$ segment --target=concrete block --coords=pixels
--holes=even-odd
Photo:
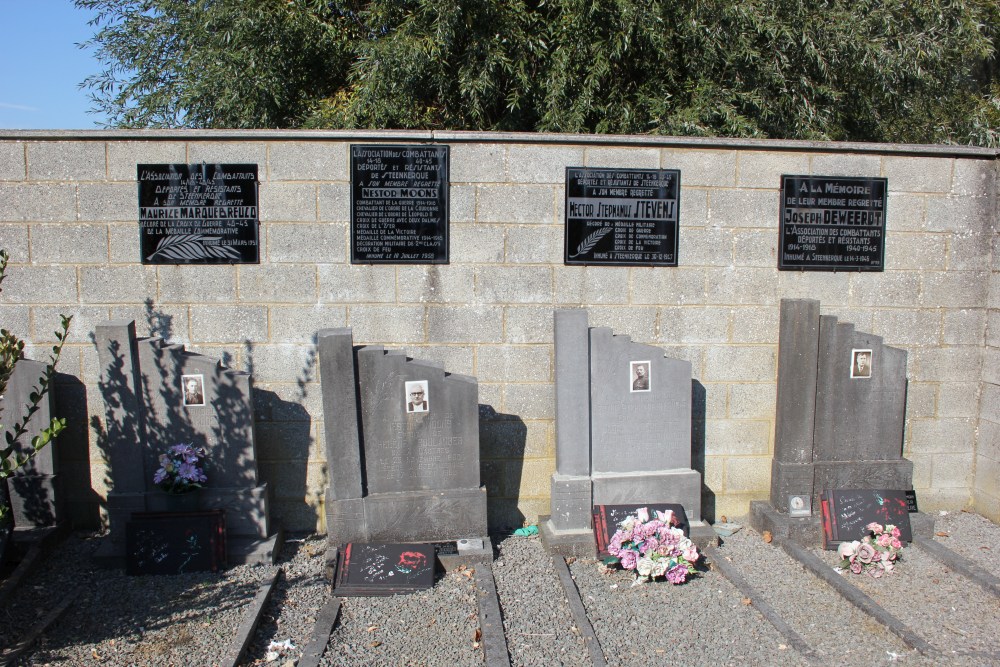
[[[550,459],[531,459],[520,462],[520,469],[515,472],[508,468],[508,473],[513,474],[514,478],[509,480],[507,484],[508,488],[514,490],[514,497],[544,497],[549,491],[551,474],[555,471],[554,460]]]
[[[704,227],[708,225],[709,217],[709,190],[691,188],[682,186],[679,213],[679,223],[681,227]]]
[[[134,221],[130,223],[108,223],[110,264],[131,264],[141,262],[140,231]]]
[[[159,278],[159,295],[157,301],[161,303],[191,304],[196,303],[230,303],[236,300],[237,290],[237,269],[233,266],[164,265],[155,268]]]
[[[659,332],[654,340],[665,343],[720,343],[728,340],[731,309],[727,308],[694,306],[668,307],[659,309]]]
[[[705,455],[750,456],[766,456],[770,450],[770,441],[771,425],[769,421],[761,420],[744,420],[729,419],[725,420],[706,420]]]
[[[396,301],[396,267],[389,265],[361,265],[340,264],[336,265],[322,265],[318,267],[319,298],[321,303],[345,304],[356,303],[390,303]]]
[[[128,221],[135,227],[138,216],[138,199],[135,183],[103,183],[99,184],[81,183],[78,187],[79,211],[78,219],[82,221]]]
[[[810,158],[807,154],[799,153],[784,153],[769,151],[755,151],[746,150],[738,152],[738,171],[737,184],[745,188],[761,188],[776,189],[780,188],[780,179],[782,175],[789,175],[808,174]]]
[[[475,376],[474,353],[474,346],[462,345],[439,345],[435,344],[426,346],[407,346],[407,352],[414,358],[430,363],[436,363],[453,373]]]
[[[485,144],[460,144],[452,147],[450,157],[450,175],[452,183],[501,183],[507,181],[506,166],[506,155],[504,145],[497,143]]]
[[[9,331],[20,339],[27,340],[32,340],[31,317],[31,313],[28,305],[10,305],[4,304],[0,306],[0,327]],[[52,322],[51,327],[48,320],[43,320],[45,329],[57,327],[59,323],[58,319]],[[37,306],[36,311],[41,310]]]
[[[316,185],[309,183],[261,183],[259,187],[259,204],[260,220],[264,222],[277,221],[300,222],[313,222],[319,220],[319,205]]]
[[[9,268],[3,284],[3,300],[7,303],[19,304],[58,303],[77,302],[79,298],[76,271],[73,267],[41,267],[21,265],[13,266]],[[38,289],[43,284],[46,289]]]
[[[774,229],[778,228],[780,199],[777,192],[772,190],[735,190],[712,190],[709,194],[709,210],[708,225],[715,227],[740,227]],[[776,177],[771,187],[776,188],[780,187],[780,180]]]
[[[993,232],[987,224],[986,229],[957,232],[948,237],[948,269],[954,271],[987,270],[991,269],[991,249]]]
[[[926,273],[923,278],[923,292],[920,300],[923,305],[930,308],[940,307],[951,308],[973,308],[980,307],[987,302],[990,286],[988,282],[990,275],[983,271],[945,272]]]
[[[738,457],[726,457],[725,468],[725,488],[727,493],[751,492],[760,497],[766,497],[769,491],[770,477],[770,461],[768,457],[759,456],[755,457],[748,456]],[[721,513],[717,504],[716,513]]]
[[[565,181],[565,168],[584,165],[584,151],[583,147],[557,145],[513,144],[507,147],[507,171],[509,181],[515,183],[547,183],[563,185]]]
[[[478,185],[477,200],[477,221],[483,223],[512,223],[553,224],[563,219],[556,214],[556,199],[562,197],[562,188],[556,189],[550,186],[536,185]]]
[[[315,349],[313,345],[281,344],[263,344],[254,346],[248,351],[244,366],[245,370],[252,373],[254,380],[264,383],[294,383],[305,377],[313,377],[316,372]]]
[[[839,308],[848,305],[850,293],[850,279],[853,274],[849,272],[842,272],[832,273],[828,272],[782,271],[778,273],[778,291],[781,299],[796,299],[809,298],[819,300],[824,307]]]
[[[920,302],[920,278],[918,274],[889,271],[891,272],[854,273],[851,278],[850,305],[861,306],[916,307]]]
[[[76,186],[69,184],[48,183],[44,184],[34,183],[0,183],[0,222],[64,222],[77,220]]]
[[[983,349],[983,366],[982,381],[986,383],[996,384],[1000,384],[1000,349],[988,347]]]
[[[1000,423],[1000,386],[989,382],[982,383],[981,398],[981,403],[979,411],[979,416],[986,421],[996,423]]]
[[[304,142],[273,142],[268,144],[267,177],[269,181],[302,181],[311,180],[334,181],[350,181],[348,147],[348,143],[316,142]]]
[[[879,311],[878,316],[874,318],[874,326],[872,333],[881,336],[887,341],[894,345],[936,345],[940,342],[941,316],[938,310],[891,309],[887,308]]]
[[[950,191],[955,159],[949,158],[919,157],[911,156],[884,156],[883,161],[883,176],[887,177],[890,192],[915,192],[946,193]]]
[[[188,143],[188,162],[194,164],[203,162],[215,164],[227,163],[232,164],[257,164],[259,176],[262,181],[266,176],[265,167],[267,159],[266,152],[267,143],[261,142],[253,142],[241,141],[223,142],[211,141],[205,142],[197,141]]]
[[[504,311],[504,333],[503,340],[507,343],[552,343],[553,335],[552,308],[548,306],[505,306]],[[1000,324],[997,331],[1000,332]]]
[[[556,266],[554,270],[555,294],[555,302],[559,304],[579,305],[590,304],[627,304],[629,300],[629,268],[623,267]]]
[[[973,347],[956,347],[952,348],[944,348],[915,350],[912,354],[913,360],[911,364],[913,376],[923,381],[960,382],[972,381],[980,376],[982,357],[980,350]]]
[[[734,235],[732,230],[715,227],[704,228],[698,227],[684,227],[680,233],[678,255],[678,263],[683,266],[732,266],[734,262]]]
[[[268,315],[266,307],[254,305],[233,306],[217,304],[209,306],[191,306],[191,341],[197,343],[217,343],[248,342],[259,343],[268,341]]]
[[[876,155],[821,153],[811,156],[811,169],[809,173],[813,175],[865,177],[881,177],[881,158]]]
[[[467,266],[425,265],[421,266],[401,266],[397,268],[398,289],[398,302],[403,303],[468,303],[473,301],[474,283],[475,276],[473,267]]]
[[[962,197],[947,195],[927,198],[927,231],[942,232],[965,232],[983,229],[983,221],[990,219],[992,208],[992,202],[989,198],[981,197]]]
[[[451,223],[462,222],[472,223],[476,221],[477,187],[472,185],[456,185],[452,184],[449,190],[449,218]]]
[[[706,303],[734,305],[745,304],[768,305],[776,305],[778,301],[777,295],[778,275],[777,269],[727,267],[707,269]]]
[[[317,460],[323,448],[315,439],[310,431],[310,425],[309,421],[291,422],[264,422],[257,420],[255,427],[256,454],[261,460],[278,461],[286,460],[297,461]]]
[[[555,458],[552,423],[540,422],[530,422],[526,425],[523,421],[506,419],[499,421],[480,421],[480,440],[483,458],[516,460],[538,458]]]
[[[503,386],[503,399],[504,413],[517,416],[524,420],[543,419],[555,419],[555,397],[554,384],[549,383],[523,384],[508,383]]]
[[[987,316],[986,339],[986,345],[992,347],[1000,347],[1000,311],[996,310],[987,310]]]
[[[188,164],[186,143],[180,142],[144,141],[129,141],[111,141],[107,143],[108,179],[114,181],[124,181],[131,184],[134,192],[137,178],[137,164]]]
[[[705,419],[724,419],[728,418],[727,396],[727,383],[708,383],[701,386],[704,388],[704,415]],[[673,358],[680,358],[675,355],[675,350],[668,348],[667,355]],[[690,362],[690,359],[684,359]]]
[[[770,419],[774,416],[776,407],[776,384],[770,383],[753,383],[751,384],[730,384],[729,389],[729,399],[728,416],[733,419]]]
[[[729,150],[663,149],[661,156],[661,168],[681,169],[681,186],[730,187],[736,186],[737,152]]]
[[[993,194],[996,186],[997,170],[995,161],[989,160],[963,159],[959,158],[955,160],[953,172],[952,192],[958,195],[989,196]]]
[[[317,218],[319,222],[349,222],[351,217],[350,204],[350,184],[335,183],[337,184],[320,184],[316,186]]]
[[[929,383],[909,381],[907,388],[906,415],[907,420],[922,418],[935,417],[937,413],[937,403],[938,383]]]
[[[912,460],[913,466],[913,474],[912,481],[914,489],[920,490],[929,488],[931,484],[932,466],[933,454],[906,453],[907,457]],[[923,507],[921,495],[920,506]]]
[[[771,268],[777,265],[779,237],[773,230],[735,230],[732,235],[734,244],[733,262],[736,266],[763,267]]]
[[[475,376],[483,382],[552,382],[552,368],[551,349],[547,346],[538,345],[513,347],[481,345],[477,347]]]
[[[592,147],[591,147],[587,147],[585,151],[585,166],[598,169],[605,168],[661,169],[661,158],[659,149],[651,148]]]
[[[351,261],[348,250],[349,225],[340,223],[298,224],[264,224],[261,233],[266,235],[267,257],[270,262],[290,262],[328,264],[339,264]]]
[[[562,267],[565,250],[564,229],[556,226],[545,226],[532,225],[528,226],[509,226],[506,231],[506,249],[502,261],[513,264],[551,264]],[[486,240],[480,238],[478,242],[482,243]]]
[[[933,489],[944,489],[955,488],[962,489],[967,491],[972,485],[975,475],[974,459],[976,458],[973,453],[959,454],[951,453],[947,454],[940,454],[932,456],[931,480],[930,485]]]
[[[317,299],[317,270],[311,266],[273,265],[241,265],[238,270],[239,287],[238,292],[238,301],[246,303],[314,303]]]
[[[424,332],[425,310],[424,306],[372,305],[356,305],[348,307],[348,325],[353,329],[355,344],[393,344],[413,342],[423,342],[427,339]]]
[[[311,416],[320,415],[323,411],[319,372],[315,371],[309,379],[312,381],[302,383],[283,383],[253,382],[253,398],[256,423],[273,422],[304,422],[309,420]],[[317,434],[322,424],[317,426]]]
[[[189,319],[189,309],[188,305],[172,306],[155,305],[147,301],[145,304],[131,303],[110,306],[110,319],[117,320],[134,321],[137,335],[141,337],[158,336],[170,343],[184,343],[188,341],[190,328]],[[212,352],[211,356],[220,356]]]
[[[72,316],[68,343],[85,343],[98,324],[104,324],[109,318],[109,310],[105,307],[83,306],[75,304],[65,304],[58,306],[36,306],[32,308],[33,324],[30,339],[26,329],[19,331],[21,324],[18,320],[8,321],[7,314],[13,309],[27,310],[27,307],[7,306],[0,314],[0,320],[3,328],[11,330],[11,324],[19,327],[12,332],[23,334],[24,338],[43,345],[51,345],[57,342],[55,333],[60,327],[61,320],[60,315]],[[64,370],[61,363],[58,370]]]
[[[857,331],[866,331],[870,332],[874,327],[874,314],[882,311],[876,309],[860,307],[828,307],[823,303],[821,310],[821,315],[831,315],[838,318],[841,322],[853,324]]]
[[[45,142],[27,142],[27,169],[28,179],[36,181],[102,181],[107,179],[105,143],[98,141],[45,141]]]
[[[939,389],[937,417],[942,418],[973,418],[978,416],[979,410],[979,383],[975,382],[965,383],[941,383]]]
[[[0,141],[0,181],[22,181],[26,179],[26,144],[22,142]]]
[[[591,515],[593,503],[592,484],[589,476],[570,476],[557,474],[552,476],[550,493],[551,497],[551,523],[554,529],[560,531],[583,531],[591,528]]]
[[[988,295],[986,304],[989,309],[1000,308],[1000,272],[994,271],[989,277]]]
[[[32,261],[44,264],[85,264],[106,263],[108,259],[108,234],[107,227],[102,225],[42,225],[32,225]]]
[[[712,346],[707,349],[704,381],[776,382],[776,352],[774,346]]]
[[[488,266],[476,268],[476,299],[486,303],[553,303],[553,269],[549,267],[527,267]]]
[[[942,271],[947,268],[948,252],[947,236],[942,234],[894,233],[888,231],[885,243],[885,264],[887,269],[891,271],[907,270],[912,271]]]
[[[478,305],[474,306],[463,306],[429,307],[427,317],[427,341],[433,343],[500,343],[503,337],[503,308],[499,306]]]
[[[702,268],[682,267],[669,269],[637,267],[631,269],[632,282],[631,289],[631,304],[638,304],[688,305],[705,303],[706,279],[707,270]]]
[[[888,192],[887,196],[886,209],[886,229],[890,239],[895,232],[918,232],[927,230],[927,207],[928,195],[897,192]]]
[[[590,314],[591,326],[611,327],[617,336],[622,334],[630,336],[634,341],[642,343],[650,343],[656,340],[658,308],[644,307],[595,306],[588,309]]]
[[[953,453],[972,453],[974,449],[976,423],[974,419],[952,418],[954,419],[914,420],[909,425],[909,449],[914,453],[934,454]]]
[[[9,255],[10,261],[14,263],[26,263],[30,261],[29,225],[23,224],[5,223],[0,225],[0,248],[6,249]]]
[[[767,343],[772,344],[778,342],[779,324],[779,309],[774,307],[749,306],[730,308],[730,316],[732,323],[730,341],[734,343]]]
[[[504,259],[504,241],[505,227],[500,225],[457,224],[453,222],[450,228],[450,264],[476,263],[487,264],[502,263]]]

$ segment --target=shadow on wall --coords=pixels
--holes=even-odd
[[[100,498],[93,488],[91,477],[90,452],[88,434],[88,392],[85,384],[77,377],[62,373],[56,373],[53,384],[54,416],[66,419],[67,427],[54,443],[58,463],[59,487],[63,516],[73,528],[97,528],[100,524],[99,506]]]
[[[480,473],[481,483],[486,485],[488,501],[488,527],[490,534],[504,534],[523,526],[526,517],[519,507],[521,482],[524,464],[527,435],[527,427],[519,416],[497,413],[491,405],[479,404],[480,458]]]
[[[692,379],[691,452],[691,467],[701,474],[701,508],[702,520],[714,524],[715,522],[716,496],[713,490],[706,485],[706,470],[705,441],[707,396],[705,387],[698,380]]]

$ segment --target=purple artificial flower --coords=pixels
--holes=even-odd
[[[667,570],[666,577],[669,582],[673,584],[680,584],[685,582],[688,574],[688,571],[686,566],[679,564]]]
[[[631,570],[635,570],[638,560],[637,553],[631,550],[621,551],[619,555],[620,564],[624,569]]]

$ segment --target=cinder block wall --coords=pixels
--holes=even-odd
[[[998,499],[1000,263],[995,254],[996,151],[962,148],[660,138],[397,132],[0,132],[0,244],[13,255],[0,303],[0,323],[31,342],[33,358],[44,356],[61,312],[75,317],[63,363],[62,405],[82,426],[60,445],[78,523],[92,520],[108,479],[101,449],[104,407],[97,388],[97,354],[89,335],[108,318],[135,318],[140,334],[157,334],[254,374],[260,471],[274,489],[276,514],[290,529],[323,531],[321,507],[327,463],[313,334],[320,328],[352,326],[356,342],[402,347],[413,357],[440,360],[449,371],[475,375],[480,383],[482,464],[493,528],[516,525],[548,512],[549,477],[554,468],[552,308],[586,306],[593,326],[606,326],[692,362],[694,376],[704,387],[704,472],[707,517],[745,515],[750,500],[767,498],[773,442],[779,299],[787,297],[819,298],[825,310],[908,351],[909,395],[905,455],[913,460],[921,509],[975,507],[1000,520]],[[195,163],[203,161],[259,164],[261,265],[143,267],[139,260],[136,163]],[[451,264],[439,266],[351,266],[349,259],[349,144],[429,141],[451,145]],[[678,268],[567,267],[563,265],[564,169],[579,166],[681,169],[681,235]],[[779,181],[782,173],[888,177],[886,271],[882,273],[778,272]]]

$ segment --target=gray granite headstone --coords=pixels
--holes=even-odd
[[[106,424],[112,489],[108,495],[111,547],[104,557],[117,558],[124,547],[124,525],[135,511],[164,511],[164,494],[153,482],[159,456],[176,443],[191,443],[208,451],[204,466],[208,481],[200,492],[200,509],[225,509],[229,563],[274,561],[279,537],[271,525],[267,485],[258,480],[250,375],[223,368],[218,360],[185,351],[182,346],[167,344],[159,338],[136,338],[134,322],[114,321],[98,326],[95,333],[101,369],[100,387],[106,406]]]
[[[354,348],[351,329],[327,329],[317,333],[330,481],[327,497],[327,527],[330,543],[452,540],[486,535],[486,492],[480,484],[478,405],[478,384],[474,377],[446,373],[441,366],[408,358],[403,351],[373,346]]]
[[[56,451],[58,440],[40,450],[31,460],[7,480],[14,525],[17,529],[43,528],[53,526],[62,518],[62,507],[60,502]],[[4,444],[7,434],[12,434],[14,425],[24,419],[30,404],[30,395],[39,387],[46,368],[45,363],[21,358],[17,363],[0,400],[0,422],[4,428]],[[28,420],[26,432],[15,443],[15,453],[28,454],[32,450],[31,439],[49,426],[52,418],[53,392],[49,390],[42,399],[37,410]]]
[[[695,536],[708,535],[712,530],[701,521],[701,475],[691,468],[692,427],[692,379],[690,362],[667,358],[662,349],[632,342],[628,336],[617,336],[608,328],[589,328],[585,309],[555,310],[557,469],[551,480],[551,516],[540,528],[549,549],[565,553],[593,554],[592,506],[641,503],[677,503],[683,505]]]

